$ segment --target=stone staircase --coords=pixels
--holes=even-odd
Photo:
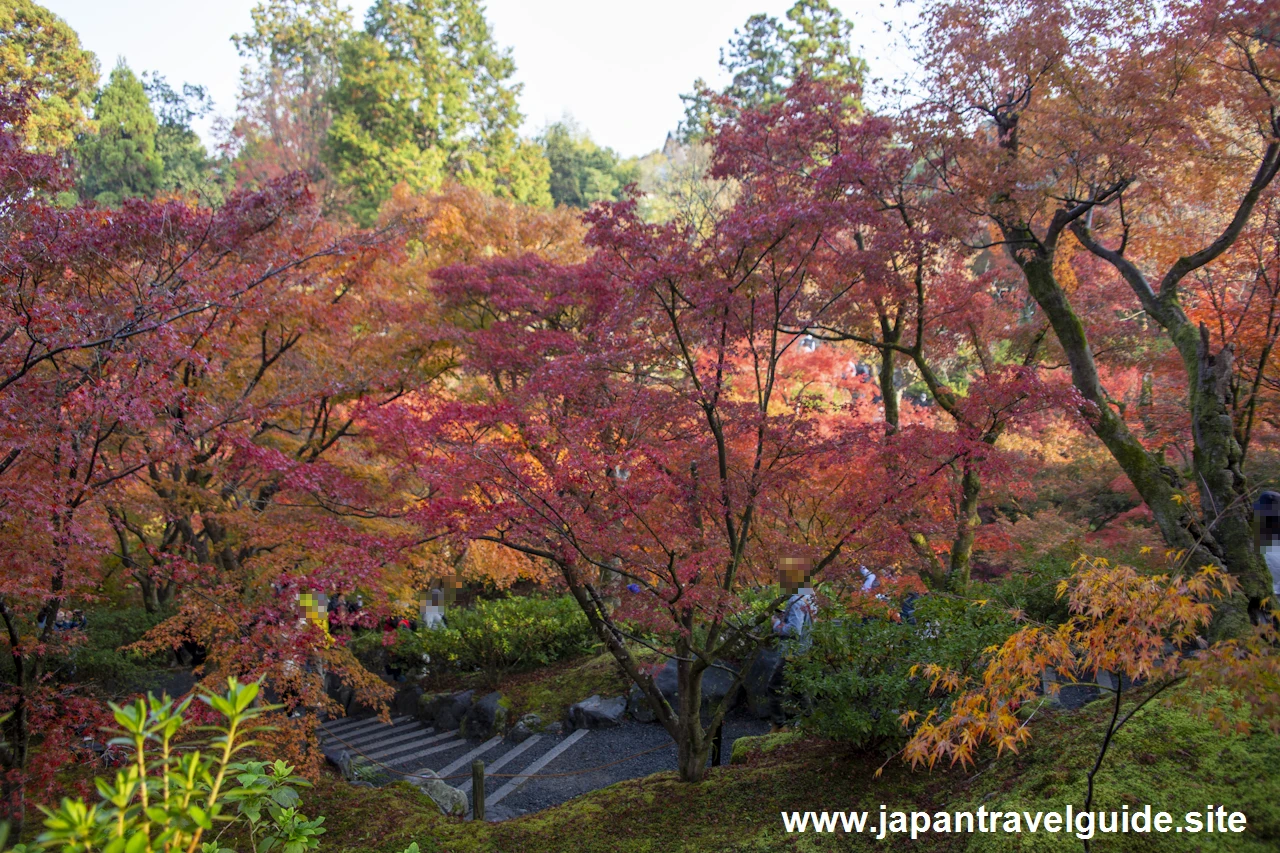
[[[345,752],[353,764],[355,778],[378,786],[432,769],[451,786],[466,792],[470,803],[472,782],[470,775],[472,762],[477,759],[484,760],[486,771],[486,816],[491,820],[500,819],[505,810],[495,808],[559,758],[580,744],[592,732],[581,728],[567,735],[535,734],[518,744],[496,737],[480,742],[466,740],[456,731],[439,732],[411,717],[392,717],[391,726],[374,717],[344,718],[323,723],[318,730],[322,748],[329,754]],[[488,773],[519,774],[513,778],[491,778]],[[466,774],[464,778],[447,778]]]

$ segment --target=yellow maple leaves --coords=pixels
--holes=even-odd
[[[1072,618],[1059,626],[1025,625],[1002,644],[985,650],[988,662],[980,677],[972,678],[934,664],[917,664],[909,672],[930,679],[932,690],[955,694],[947,712],[919,718],[914,711],[900,716],[902,726],[915,729],[902,755],[913,766],[933,767],[940,759],[963,766],[972,764],[980,746],[994,746],[998,755],[1017,751],[1031,737],[1022,708],[1056,692],[1064,682],[1092,683],[1118,677],[1130,682],[1159,678],[1163,680],[1186,678],[1178,648],[1192,641],[1212,617],[1212,602],[1235,592],[1239,582],[1217,566],[1205,566],[1190,574],[1144,574],[1132,567],[1081,556],[1073,568],[1073,575],[1059,584],[1058,595],[1067,599]],[[1280,666],[1273,655],[1264,667],[1255,662],[1265,656],[1261,646],[1253,646],[1253,671],[1265,670],[1273,675],[1277,686],[1272,701],[1280,718]],[[1219,673],[1229,661],[1236,669],[1247,655],[1225,647],[1214,659]]]

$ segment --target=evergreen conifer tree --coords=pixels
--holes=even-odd
[[[123,199],[131,197],[150,197],[163,185],[164,161],[156,146],[158,122],[142,82],[121,59],[111,74],[108,82],[96,98],[94,116],[98,129],[97,135],[82,135],[78,146],[80,197],[106,205],[118,205]]]
[[[340,79],[332,95],[334,114],[326,145],[326,158],[338,182],[352,189],[349,211],[363,224],[371,223],[396,182],[405,181],[415,190],[433,189],[447,178],[526,203],[549,204],[549,168],[539,147],[520,139],[517,132],[522,118],[516,103],[521,86],[510,81],[516,68],[508,50],[497,48],[477,0],[378,0],[368,12],[364,32],[355,35],[343,45]]]

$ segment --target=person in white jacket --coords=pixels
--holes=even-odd
[[[1273,491],[1263,491],[1253,505],[1258,545],[1272,579],[1272,593],[1278,599],[1272,602],[1273,606],[1280,603],[1280,494]]]
[[[770,693],[774,695],[769,707],[773,731],[778,731],[795,712],[795,706],[802,700],[786,691],[784,672],[787,658],[808,649],[812,641],[811,632],[817,609],[815,595],[811,584],[812,562],[806,557],[784,557],[779,568],[779,582],[783,589],[791,594],[780,613],[775,613],[772,618],[773,634],[781,640],[781,655],[770,679]]]
[[[810,641],[810,632],[816,612],[816,603],[811,582],[811,562],[806,558],[789,557],[783,558],[779,573],[779,581],[784,590],[792,593],[784,606],[782,613],[773,615],[773,633],[777,636],[793,641],[790,645],[796,651],[806,649]]]

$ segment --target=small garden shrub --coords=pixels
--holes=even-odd
[[[1022,610],[1030,620],[1052,625],[1060,624],[1070,618],[1066,599],[1058,597],[1058,584],[1071,576],[1075,557],[1055,552],[1040,555],[1025,568],[1016,570],[982,592],[1005,608]]]
[[[117,694],[142,691],[153,687],[159,671],[171,662],[169,654],[161,653],[149,656],[120,649],[141,639],[145,633],[163,620],[169,614],[153,614],[140,607],[90,609],[86,614],[87,626],[67,633],[72,643],[64,653],[53,658],[51,669],[59,679],[79,682],[92,681],[111,693]]]
[[[788,662],[787,678],[792,690],[804,697],[803,725],[821,736],[865,746],[896,746],[907,738],[898,717],[911,709],[923,715],[947,701],[945,695],[929,695],[930,680],[910,673],[914,664],[935,663],[964,672],[978,672],[985,665],[984,650],[1003,641],[1016,629],[1011,617],[993,602],[989,605],[929,594],[916,602],[915,624],[880,619],[840,618],[820,620],[814,626],[812,647]]]
[[[527,670],[591,652],[597,643],[597,637],[573,597],[567,595],[555,598],[518,597],[476,602],[472,608],[450,610],[446,617],[447,627],[442,629],[420,629],[415,632],[400,631],[389,655],[391,664],[409,670],[420,668],[423,655],[429,655],[431,668],[490,672]],[[381,634],[359,636],[356,647],[381,642]]]

